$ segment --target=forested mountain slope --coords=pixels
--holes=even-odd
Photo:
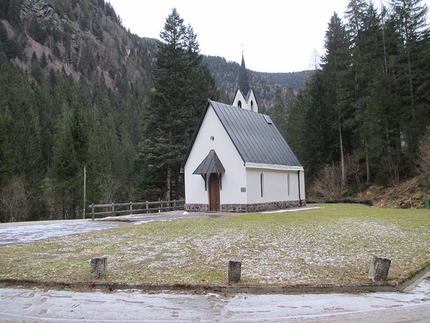
[[[304,84],[309,71],[289,73],[261,73],[248,70],[248,76],[250,84],[256,95],[259,104],[260,112],[265,113],[269,113],[275,101],[276,95],[280,95],[283,99],[287,95],[287,91],[290,87],[297,93]],[[221,91],[223,102],[227,103],[231,103],[238,87],[237,83],[240,67],[238,63],[226,61],[224,57],[206,56],[206,60],[210,68]]]
[[[156,66],[157,40],[138,37],[127,30],[111,5],[103,0],[0,0],[0,221],[35,220],[49,218],[71,218],[79,216],[83,205],[83,180],[84,166],[87,172],[87,201],[96,203],[118,201],[141,200],[147,198],[136,193],[134,179],[134,162],[138,156],[140,142],[152,132],[151,127],[148,123],[148,95],[153,89],[153,71]],[[206,57],[223,95],[224,102],[230,103],[236,87],[239,65],[217,57]],[[268,109],[276,94],[285,92],[286,86],[274,84],[260,74],[251,72],[250,80],[264,109]]]

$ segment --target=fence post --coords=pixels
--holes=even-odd
[[[369,271],[369,273],[368,278],[374,281],[386,280],[388,275],[389,269],[391,264],[391,260],[387,258],[375,255],[374,254],[372,261]]]
[[[130,215],[132,215],[133,214],[132,201],[130,201]]]
[[[173,204],[174,202],[173,209],[175,212],[176,210],[176,199],[174,199]]]
[[[234,257],[232,258],[230,258],[229,263],[228,278],[228,282],[231,283],[238,283],[241,279],[241,267],[242,261],[240,258]]]
[[[91,208],[92,212],[91,210],[92,214],[92,219],[93,221],[95,217],[94,210],[94,203],[92,203]]]
[[[115,213],[115,205],[113,201],[112,206],[112,216],[116,215],[115,214],[114,211]]]
[[[149,205],[148,207],[148,201],[146,201],[146,212],[147,214],[149,210],[148,209]]]
[[[104,256],[103,257],[93,258],[92,257],[90,261],[91,269],[91,278],[94,279],[101,279],[106,278],[107,264],[107,258],[108,257]]]

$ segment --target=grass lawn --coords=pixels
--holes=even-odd
[[[181,220],[169,222],[156,222],[26,244],[0,248],[0,279],[18,279],[61,282],[91,282],[89,260],[93,257],[108,256],[108,276],[103,282],[139,284],[153,283],[158,284],[226,284],[229,257],[242,257],[242,284],[281,286],[303,284],[327,284],[342,285],[368,283],[368,271],[373,255],[381,255],[390,258],[392,262],[388,278],[390,282],[400,281],[430,262],[430,211],[425,209],[380,209],[361,205],[325,204],[318,209],[295,212],[264,214],[250,214],[225,218]]]

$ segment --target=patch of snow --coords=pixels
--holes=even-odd
[[[282,213],[287,212],[292,212],[303,211],[316,209],[320,209],[323,207],[299,207],[301,208],[296,208],[284,209],[272,211],[268,211],[260,212],[263,214]]]
[[[27,243],[42,240],[61,237],[70,235],[86,233],[120,227],[120,223],[105,221],[106,222],[98,221],[92,221],[91,220],[78,222],[74,221],[49,224],[34,225],[12,226],[13,227],[0,228],[0,233],[1,237],[0,242],[0,246],[4,246],[18,244]]]

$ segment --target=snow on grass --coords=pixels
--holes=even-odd
[[[227,218],[182,220],[167,222],[156,222],[87,234],[78,235],[23,245],[0,248],[0,278],[13,278],[71,282],[90,281],[89,258],[106,255],[108,259],[108,282],[141,283],[226,284],[228,261],[232,256],[242,258],[242,284],[281,285],[312,284],[333,284],[337,285],[369,283],[367,276],[373,254],[385,256],[393,260],[388,279],[393,282],[401,280],[430,260],[430,215],[427,210],[401,210],[379,209],[355,205],[324,205],[323,208],[291,213],[291,212],[245,215]]]

